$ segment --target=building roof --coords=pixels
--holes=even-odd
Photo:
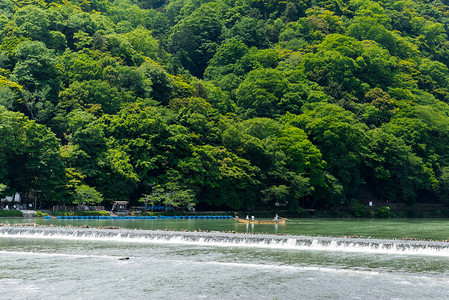
[[[129,203],[128,201],[114,201],[113,204],[125,204],[125,205]]]

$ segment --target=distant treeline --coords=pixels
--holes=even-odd
[[[358,208],[372,201],[412,204],[417,203],[449,204],[449,39],[449,9],[445,1],[291,0],[284,1],[262,0],[219,0],[212,2],[205,0],[90,0],[61,1],[41,0],[0,0],[0,190],[5,196],[19,191],[24,199],[37,199],[44,205],[121,200],[178,207],[196,204],[199,209],[259,209],[281,207],[297,213],[304,209]]]

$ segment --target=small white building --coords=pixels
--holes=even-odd
[[[18,209],[20,204],[21,204],[21,200],[20,193],[15,193],[15,195],[7,196],[4,198],[0,199],[1,203],[1,208],[5,209]]]

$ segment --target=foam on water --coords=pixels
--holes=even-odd
[[[313,271],[325,273],[345,273],[371,275],[381,275],[383,274],[375,271],[368,271],[349,269],[342,269],[327,267],[305,266],[281,265],[266,264],[254,263],[226,262],[214,262],[216,261],[208,262],[194,262],[190,261],[187,263],[192,264],[194,263],[199,264],[205,264],[213,266],[221,266],[237,268],[246,268],[253,269],[264,270],[268,272],[278,271],[291,272],[306,272]]]
[[[116,259],[121,258],[116,256],[100,255],[85,255],[75,254],[55,253],[35,252],[13,251],[0,251],[0,255],[2,254],[20,256],[30,256],[53,257],[61,257],[63,258],[67,257],[72,258],[92,258],[111,259]]]
[[[77,228],[45,227],[1,227],[0,232],[0,237],[40,238],[78,240],[112,241],[119,242],[154,243],[165,244],[184,244],[229,247],[251,247],[281,249],[355,252],[370,253],[420,255],[443,256],[449,256],[449,242],[416,241],[369,239],[322,237],[298,236],[289,236],[241,234],[227,233],[162,231],[114,229]]]

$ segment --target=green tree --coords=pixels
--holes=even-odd
[[[277,137],[277,141],[281,150],[286,154],[288,169],[298,174],[307,175],[310,179],[310,184],[313,186],[325,186],[323,174],[326,164],[323,160],[320,152],[317,147],[310,142],[305,132],[301,129],[286,125]]]
[[[233,74],[237,76],[244,76],[244,71],[241,67],[237,62],[249,51],[248,47],[241,41],[235,38],[230,38],[222,43],[214,55],[209,62],[206,70],[205,71],[204,78],[211,80],[219,80],[219,78],[228,74]]]
[[[191,186],[193,190],[196,190],[201,202],[217,207],[224,207],[236,209],[251,207],[256,204],[258,197],[258,182],[255,176],[257,169],[251,165],[248,161],[237,156],[221,147],[215,147],[208,145],[203,146],[197,146],[192,149],[192,156],[182,160],[178,163],[178,167],[182,176],[183,180],[187,186]]]
[[[205,100],[201,98],[186,98],[179,101],[180,107],[179,107],[177,119],[179,124],[186,127],[192,132],[192,136],[198,144],[211,143],[217,143],[220,139],[220,134],[217,126],[220,119],[220,116],[217,110],[212,108],[210,104]]]
[[[81,185],[75,188],[75,199],[72,203],[80,205],[81,204],[93,205],[101,203],[103,201],[103,197],[101,193],[99,192],[94,188],[87,185]]]
[[[404,141],[389,134],[380,129],[377,129],[369,132],[370,140],[367,155],[364,161],[370,168],[367,178],[371,184],[369,186],[372,190],[373,194],[382,199],[387,200],[401,202],[414,203],[419,192],[423,190],[435,190],[438,186],[438,182],[433,171],[429,167],[424,164],[422,159],[412,152],[410,146],[405,145]]]
[[[279,103],[287,88],[288,83],[284,78],[283,73],[277,70],[271,69],[260,69],[250,72],[244,81],[240,85],[236,92],[237,102],[238,105],[245,109],[245,114],[249,117],[273,117],[279,114]]]
[[[284,204],[284,205],[288,202],[290,193],[288,187],[284,185],[281,185],[277,186],[271,186],[262,192],[263,196],[263,201],[266,202],[270,202],[270,201],[274,202],[278,204]]]
[[[167,125],[155,107],[149,107],[142,103],[133,103],[125,106],[115,115],[104,116],[101,120],[103,124],[106,135],[110,137],[110,140],[113,146],[120,149],[125,152],[129,160],[127,162],[132,168],[132,174],[135,174],[135,180],[133,184],[137,185],[137,190],[144,194],[150,194],[154,186],[164,182],[156,178],[164,175],[169,169],[173,167],[178,156],[184,156],[189,147],[190,139],[185,128],[178,125],[167,126]]]
[[[208,3],[203,5],[189,16],[182,20],[172,28],[172,33],[169,39],[169,50],[178,57],[182,65],[194,75],[200,77],[202,76],[207,66],[207,62],[213,57],[218,47],[218,42],[223,28],[219,8],[215,3]]]
[[[243,42],[246,46],[250,47],[265,48],[269,46],[269,42],[266,31],[264,27],[262,22],[254,18],[246,17],[241,18],[243,19],[238,20],[235,24],[231,29],[229,34],[233,37]]]
[[[360,170],[361,165],[366,149],[367,138],[366,133],[367,127],[363,124],[358,123],[354,115],[338,106],[331,104],[323,104],[315,103],[303,107],[303,114],[296,117],[288,114],[283,120],[290,124],[303,129],[307,134],[312,142],[320,151],[327,164],[326,170],[336,177],[343,186],[347,195],[357,195],[360,190],[363,179]]]
[[[17,61],[13,69],[12,79],[18,83],[23,87],[24,91],[23,105],[24,107],[23,111],[34,119],[39,117],[40,111],[46,108],[51,108],[57,100],[57,96],[60,88],[60,82],[59,73],[56,67],[56,63],[53,52],[48,49],[42,42],[26,41],[17,46],[14,57]]]
[[[195,193],[190,189],[184,187],[180,187],[177,182],[169,182],[166,184],[165,191],[166,195],[165,195],[163,203],[164,203],[166,211],[171,207],[175,209],[182,207],[191,207],[195,205]]]
[[[156,59],[159,49],[159,44],[156,39],[152,37],[152,33],[148,30],[141,26],[125,34],[125,36],[131,44],[136,51],[143,55],[153,59]]]
[[[19,113],[7,111],[4,107],[0,106],[0,181],[8,186],[11,192],[19,192],[26,196],[32,190],[39,190],[42,201],[56,201],[64,196],[63,186],[65,185],[65,174],[59,150],[60,145],[58,140],[53,133],[44,126],[38,124]]]
[[[90,80],[81,82],[75,81],[66,89],[60,92],[60,101],[57,107],[62,112],[68,113],[73,110],[81,108],[90,109],[99,114],[104,113],[113,114],[119,111],[122,105],[133,100],[132,96],[126,93],[121,92],[115,87],[105,81],[95,80]]]
[[[102,79],[102,68],[98,61],[101,55],[99,52],[90,51],[88,52],[73,52],[67,51],[59,58],[62,62],[64,68],[64,72],[65,82],[67,83],[75,81],[94,80],[98,80]]]
[[[7,185],[3,184],[0,184],[0,194],[4,192],[7,188]]]
[[[50,22],[47,15],[46,11],[36,6],[32,5],[28,5],[24,7],[19,9],[18,9],[14,15],[13,20],[18,27],[19,34],[27,38],[37,41],[47,42],[49,38],[49,28]]]
[[[142,73],[143,77],[151,82],[151,90],[148,96],[155,100],[159,101],[161,104],[166,105],[172,96],[173,89],[173,85],[170,78],[168,73],[160,66],[153,63],[145,62],[140,66],[138,70]]]
[[[142,198],[139,199],[139,202],[143,202],[146,210],[149,204],[151,207],[151,211],[153,212],[155,204],[160,203],[162,202],[165,194],[164,193],[164,189],[162,186],[158,185],[153,185],[150,193],[148,194],[144,194]]]

